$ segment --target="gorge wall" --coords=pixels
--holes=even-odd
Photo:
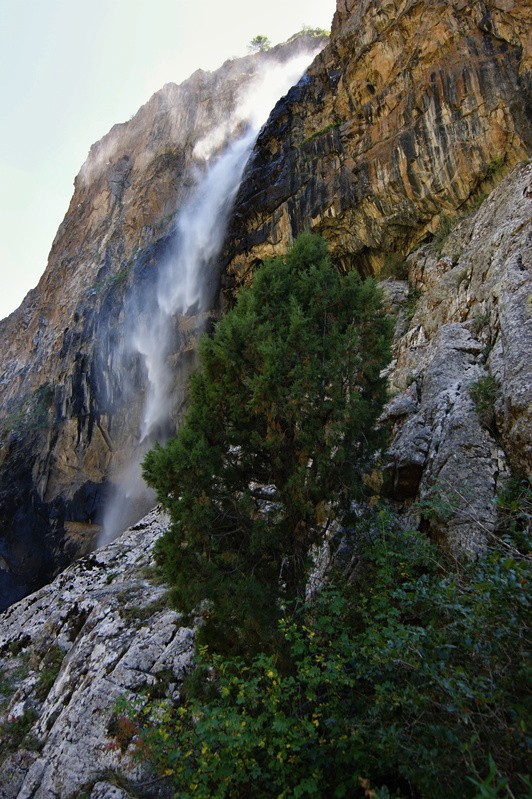
[[[510,473],[530,476],[532,384],[531,254],[532,176],[530,129],[530,7],[524,0],[477,2],[426,0],[339,0],[331,37],[301,82],[277,104],[260,135],[236,200],[222,257],[221,303],[228,305],[264,258],[283,251],[300,230],[310,228],[326,237],[338,268],[379,274],[395,321],[394,355],[388,375],[392,395],[383,415],[391,431],[390,445],[368,480],[375,493],[388,498],[407,521],[454,548],[477,554],[499,530],[495,498]],[[202,165],[195,145],[220,126],[220,112],[236,106],[239,89],[271,55],[265,54],[226,64],[215,74],[196,73],[182,87],[166,86],[128,123],[116,127],[94,147],[76,182],[72,203],[54,243],[47,272],[16,313],[0,324],[3,346],[0,388],[2,413],[0,566],[6,604],[41,583],[91,546],[112,470],[134,452],[146,383],[142,368],[133,362],[129,376],[136,391],[123,403],[123,371],[117,360],[129,289],[152,282],[170,245],[176,209],[191,195],[194,167]],[[165,588],[153,580],[152,545],[165,522],[154,512],[109,546],[85,556],[0,616],[0,723],[5,758],[0,769],[0,799],[90,796],[95,799],[169,795],[164,786],[131,762],[131,748],[120,751],[113,736],[116,697],[163,690],[175,699],[192,654],[193,634],[166,605]],[[182,356],[169,356],[175,369],[193,366],[195,333],[207,312],[176,321]],[[19,742],[9,737],[10,722],[27,726]],[[478,386],[487,386],[484,406],[474,400]],[[228,126],[221,139],[239,133]],[[291,47],[308,47],[303,38]]]
[[[439,0],[389,0],[379,3],[368,0],[346,0],[338,4],[330,43],[310,67],[307,78],[276,107],[259,139],[235,207],[226,254],[226,290],[229,294],[263,258],[285,250],[294,235],[309,227],[327,239],[333,255],[345,270],[356,268],[368,274],[378,271],[387,252],[406,253],[438,229],[442,216],[468,207],[506,171],[530,153],[531,10],[525,2],[443,2]]]
[[[338,268],[378,274],[388,255],[408,258],[410,284],[390,286],[399,316],[412,315],[413,293],[434,290],[438,299],[421,299],[416,314],[428,308],[415,334],[407,323],[397,330],[397,368],[390,378],[399,396],[391,416],[396,436],[383,467],[382,490],[406,507],[420,492],[430,492],[439,478],[433,442],[446,394],[434,406],[420,372],[427,364],[409,364],[434,339],[461,353],[463,371],[473,358],[480,371],[499,374],[497,431],[482,431],[491,437],[490,498],[512,463],[521,468],[525,462],[527,372],[520,359],[520,379],[511,377],[506,366],[510,328],[516,336],[526,321],[520,303],[527,289],[519,288],[517,304],[508,300],[503,244],[492,243],[489,269],[498,269],[492,294],[472,293],[476,284],[470,262],[459,267],[458,250],[442,260],[434,250],[416,249],[457,215],[471,211],[530,151],[530,8],[521,0],[502,0],[478,3],[404,0],[384,2],[342,0],[338,5],[330,39],[304,77],[276,106],[258,138],[235,204],[221,261],[208,277],[214,297],[222,268],[222,306],[267,256],[284,251],[298,231],[309,228],[325,236]],[[76,180],[72,203],[55,239],[46,273],[18,310],[0,324],[2,342],[0,389],[1,426],[0,477],[0,589],[4,606],[35,588],[95,544],[109,487],[137,449],[148,378],[141,359],[122,357],[130,295],[152,285],[172,245],[176,210],[190,198],[197,176],[205,167],[204,148],[218,151],[242,132],[242,120],[235,112],[244,89],[262,68],[325,44],[311,36],[299,36],[283,47],[228,63],[211,75],[199,71],[181,86],[166,85],[127,123],[115,126],[93,149]],[[209,309],[174,321],[175,346],[166,359],[176,375],[193,367],[196,335],[210,319]],[[527,203],[517,207],[523,227],[507,239],[525,280]],[[472,276],[454,292],[446,273],[459,268]],[[408,425],[397,409],[410,400],[422,415]],[[423,429],[415,446],[406,443],[404,431],[419,423]],[[490,318],[471,344],[473,316]],[[459,523],[455,539],[468,546],[469,527]],[[514,308],[513,320],[502,329],[502,306]],[[177,400],[170,422],[174,426],[180,413]],[[437,306],[440,325],[435,327],[431,315]],[[466,401],[465,382],[456,376]]]
[[[229,61],[213,74],[197,71],[183,85],[166,84],[129,122],[117,125],[93,147],[75,182],[75,191],[65,218],[57,233],[44,276],[15,313],[0,323],[3,346],[0,362],[0,609],[42,584],[81,553],[89,551],[98,539],[110,490],[132,461],[138,464],[143,412],[150,380],[142,354],[129,347],[135,319],[153,323],[151,298],[163,265],[173,258],[179,232],[175,227],[176,214],[192,197],[212,161],[252,125],[264,99],[264,82],[302,57],[308,62],[324,44],[327,38],[306,33],[270,50]],[[194,362],[195,338],[209,321],[209,307],[214,306],[219,281],[216,265],[204,264],[207,304],[193,308],[186,318],[175,314],[167,356],[176,386],[180,372],[183,380]],[[144,514],[153,503],[143,496],[130,510],[128,523]],[[183,395],[177,391],[166,425],[174,429]]]
[[[265,258],[283,252],[300,231],[309,229],[323,236],[339,269],[386,276],[392,263],[402,264],[403,284],[390,284],[391,310],[399,315],[390,385],[395,395],[385,416],[392,429],[392,442],[374,489],[392,500],[408,520],[457,547],[475,552],[483,548],[497,526],[495,498],[511,472],[530,476],[530,409],[532,377],[526,354],[532,343],[528,300],[530,289],[530,231],[529,172],[514,173],[515,205],[507,216],[473,216],[493,187],[531,152],[531,10],[528,3],[396,0],[381,2],[342,0],[337,7],[330,44],[320,53],[301,82],[274,109],[256,144],[236,201],[224,254],[223,297],[227,305]],[[493,414],[488,423],[480,421],[469,391],[493,382]],[[410,517],[415,499],[422,504],[446,504],[445,520]],[[441,244],[451,229],[453,246]]]

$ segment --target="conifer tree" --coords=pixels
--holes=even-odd
[[[286,256],[267,261],[256,273],[251,287],[242,290],[233,309],[219,322],[212,337],[201,340],[200,366],[191,379],[189,411],[176,437],[149,452],[144,463],[144,476],[170,514],[172,524],[160,543],[158,555],[178,608],[188,613],[207,599],[203,637],[216,651],[241,652],[268,648],[281,608],[289,601],[303,600],[312,546],[319,545],[333,519],[342,519],[352,502],[363,490],[363,475],[381,438],[376,423],[385,398],[385,382],[381,374],[389,358],[390,324],[383,311],[379,290],[373,280],[362,281],[355,272],[342,276],[331,263],[323,239],[303,233]]]

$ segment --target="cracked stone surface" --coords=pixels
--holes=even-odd
[[[401,293],[394,282],[386,291],[398,314],[394,359],[388,379],[396,394],[385,409],[384,418],[392,425],[393,437],[386,468],[388,494],[399,503],[442,501],[447,505],[439,520],[434,513],[428,527],[436,539],[444,535],[451,547],[476,553],[484,549],[497,521],[495,495],[510,470],[530,476],[532,413],[532,320],[530,310],[532,291],[531,247],[532,191],[532,165],[522,164],[509,175],[474,214],[457,223],[439,253],[429,244],[409,258],[410,281],[421,294],[405,333],[404,319],[408,290]],[[490,375],[498,380],[492,422],[485,424],[476,410],[469,390],[479,379]]]
[[[0,669],[6,683],[0,714],[2,744],[8,747],[10,725],[33,713],[30,731],[16,752],[7,755],[0,769],[0,799],[69,799],[83,791],[93,799],[121,799],[130,796],[123,787],[115,786],[107,775],[117,775],[131,784],[134,796],[165,797],[165,787],[131,759],[131,751],[121,752],[109,731],[117,698],[137,696],[148,686],[163,685],[166,693],[178,700],[180,681],[192,662],[194,630],[180,625],[180,616],[166,605],[166,586],[154,583],[152,549],[167,520],[157,509],[114,542],[76,562],[50,584],[8,609],[0,617]],[[44,683],[53,652],[56,666],[49,685]]]

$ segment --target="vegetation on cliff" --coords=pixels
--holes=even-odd
[[[177,708],[166,700],[130,708],[136,721],[131,733],[139,733],[139,753],[174,782],[176,797],[205,799],[331,797],[472,797],[486,799],[529,796],[532,785],[527,776],[527,718],[531,714],[526,692],[530,677],[526,632],[530,609],[527,594],[531,567],[507,541],[479,562],[451,563],[421,533],[396,530],[387,515],[380,512],[370,526],[358,525],[358,565],[347,584],[344,575],[331,576],[329,585],[294,616],[281,619],[280,628],[286,647],[283,659],[265,653],[248,660],[221,657],[201,651],[195,682],[206,686],[202,696],[193,695]]]
[[[386,361],[388,329],[374,284],[339,276],[330,265],[322,240],[305,235],[284,259],[269,261],[201,349],[201,368],[192,383],[192,407],[177,439],[147,455],[146,474],[170,512],[173,524],[158,553],[179,607],[190,613],[204,599],[198,662],[178,707],[169,700],[144,700],[125,709],[131,718],[117,728],[125,746],[137,734],[138,752],[174,783],[176,797],[265,797],[474,797],[525,796],[531,787],[526,774],[529,665],[526,632],[530,570],[526,514],[511,512],[499,543],[477,562],[450,559],[420,533],[401,529],[386,510],[376,508],[364,517],[350,513],[350,503],[363,494],[362,474],[377,443],[376,419],[385,394],[380,372]],[[312,598],[305,594],[313,547],[323,542],[333,523],[344,552]],[[520,482],[520,509],[526,486]]]
[[[191,382],[191,408],[176,438],[149,453],[144,464],[146,478],[170,513],[173,524],[159,546],[159,556],[179,610],[191,613],[203,599],[210,602],[200,637],[218,651],[246,652],[264,649],[268,637],[274,635],[283,603],[304,600],[312,547],[321,544],[330,526],[347,515],[352,501],[363,493],[362,475],[382,437],[375,425],[386,396],[383,368],[389,360],[390,325],[382,309],[380,292],[373,281],[362,282],[355,273],[342,276],[330,263],[323,239],[304,233],[285,257],[273,259],[259,270],[251,287],[241,292],[235,307],[218,325],[213,337],[204,339],[200,349],[201,363]]]

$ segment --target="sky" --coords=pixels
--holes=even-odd
[[[284,41],[305,25],[330,29],[336,0],[129,0],[0,0],[0,320],[13,311],[43,274],[53,239],[67,209],[73,190],[73,180],[83,164],[90,147],[116,123],[128,120],[149,97],[167,82],[180,83],[198,68],[214,70],[228,58],[247,54],[249,42],[258,34],[267,36],[273,44]]]

